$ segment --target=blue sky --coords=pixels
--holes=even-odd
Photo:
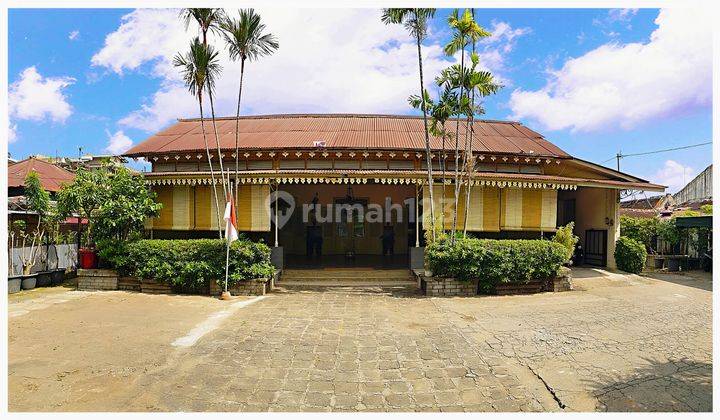
[[[613,167],[616,152],[635,153],[711,141],[711,40],[710,23],[698,11],[607,9],[476,9],[476,20],[495,35],[479,45],[482,65],[498,76],[506,88],[484,102],[488,119],[519,119],[574,156]],[[177,20],[177,11],[116,9],[74,10],[9,10],[10,153],[17,159],[33,154],[78,155],[77,147],[94,154],[122,151],[180,117],[196,116],[196,104],[182,86],[170,61],[192,35]],[[259,9],[269,29],[280,38],[279,53],[247,66],[244,113],[324,112],[413,113],[405,99],[416,91],[416,65],[413,43],[401,26],[389,27],[379,24],[379,11],[367,9],[291,10]],[[673,192],[712,162],[710,145],[693,149],[624,159],[621,170],[670,186]],[[445,22],[449,10],[438,10],[424,47],[427,76],[433,76],[459,57],[444,57],[441,48],[451,36]],[[224,77],[218,85],[218,114],[233,114],[238,66],[224,58]]]

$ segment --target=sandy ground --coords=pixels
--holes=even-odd
[[[30,411],[123,410],[127,403],[125,395],[132,389],[136,393],[133,383],[153,368],[167,363],[176,354],[171,342],[186,335],[192,328],[212,314],[232,304],[207,297],[155,295],[125,292],[78,292],[54,288],[50,289],[36,289],[34,293],[15,297],[10,305],[10,313],[28,310],[28,313],[11,317],[9,324],[9,369],[10,409],[14,411]],[[57,302],[42,306],[42,299]]]
[[[424,298],[409,290],[374,288],[336,288],[281,291],[247,305],[250,297],[227,302],[200,296],[147,295],[128,292],[78,292],[65,288],[38,289],[9,297],[9,410],[16,411],[595,411],[708,411],[712,409],[712,277],[707,273],[628,275],[593,269],[576,269],[573,273],[576,291],[522,296],[454,298]]]

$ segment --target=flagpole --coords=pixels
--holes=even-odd
[[[228,291],[229,262],[230,240],[228,221],[226,221],[225,240],[226,238],[226,261],[225,272],[224,291],[222,295],[222,299],[229,299],[230,295]],[[232,198],[232,187],[230,184],[230,177],[228,173],[228,185],[231,190],[230,195],[226,199]]]

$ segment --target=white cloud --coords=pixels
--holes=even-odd
[[[8,131],[8,142],[9,144],[13,143],[18,140],[17,133],[17,125],[15,124],[9,124]]]
[[[623,9],[610,9],[608,12],[608,20],[611,22],[628,22],[638,13],[639,9],[635,8],[625,8]]]
[[[278,38],[281,47],[275,54],[246,65],[242,112],[246,114],[296,112],[331,112],[406,113],[409,109],[407,97],[418,92],[416,48],[412,39],[401,25],[384,25],[380,20],[380,11],[367,9],[271,9],[259,11],[268,30]],[[146,71],[161,81],[159,90],[144,100],[143,104],[120,121],[120,125],[152,131],[156,130],[178,118],[198,115],[198,105],[183,85],[177,69],[172,66],[172,57],[180,51],[185,52],[196,31],[192,26],[187,33],[175,10],[155,10],[139,9],[123,17],[120,27],[106,37],[105,46],[92,57],[92,66],[103,67],[120,75],[128,71]],[[212,36],[210,42],[222,50],[221,59],[223,74],[216,87],[216,115],[234,115],[235,111],[239,76],[239,63],[229,61],[223,42]],[[426,86],[433,91],[433,79],[442,69],[455,62],[458,57],[446,58],[439,43],[428,40],[423,47],[423,60]],[[481,57],[482,64],[489,68],[502,61],[489,53]],[[509,27],[503,36],[505,40],[518,36]]]
[[[617,127],[629,129],[643,122],[688,111],[695,107],[710,106],[712,96],[712,44],[711,15],[699,9],[678,8],[661,10],[655,22],[658,26],[647,43],[605,44],[580,57],[567,60],[561,69],[552,72],[546,85],[538,91],[515,90],[511,95],[509,106],[515,119],[533,119],[549,130],[570,129],[574,131],[589,131]]]
[[[50,120],[63,123],[72,113],[72,108],[68,102],[63,90],[74,83],[75,79],[68,77],[60,77],[54,78],[41,76],[33,65],[20,72],[20,78],[11,84],[9,88],[9,115],[14,118],[38,121]]]
[[[516,39],[530,33],[531,29],[527,27],[521,28],[514,28],[506,22],[492,21],[492,27],[488,30],[491,32],[492,36],[482,39],[479,43],[486,44],[501,44],[501,50],[506,53],[510,52],[515,47]]]
[[[121,130],[117,131],[113,134],[106,130],[106,133],[108,137],[108,142],[105,151],[106,151],[114,155],[118,155],[123,153],[129,149],[133,145],[133,141]]]
[[[679,191],[683,187],[696,175],[695,169],[689,166],[686,166],[673,160],[666,160],[662,168],[657,171],[651,178],[651,181],[658,184],[667,186],[668,188],[667,192],[672,193]]]
[[[79,30],[74,30],[69,33],[68,38],[69,40],[73,41],[77,39],[79,39],[78,38],[80,34]]]

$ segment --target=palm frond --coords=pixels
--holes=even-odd
[[[252,61],[262,56],[269,55],[279,48],[279,43],[273,34],[264,34],[265,25],[261,23],[261,19],[260,15],[256,14],[253,9],[244,9],[239,11],[239,19],[234,19],[229,17],[225,17],[220,24],[228,49],[231,59],[236,60],[248,60]]]

